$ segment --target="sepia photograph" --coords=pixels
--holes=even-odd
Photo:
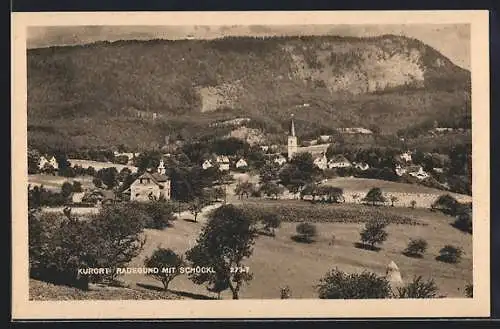
[[[13,195],[19,196],[13,210],[14,286],[19,287],[14,310],[32,317],[96,316],[156,316],[185,317],[264,316],[266,310],[274,316],[378,316],[423,316],[446,314],[457,316],[488,315],[489,309],[489,109],[487,12],[399,13],[240,13],[242,17],[225,13],[88,14],[78,13],[20,14],[14,18],[13,110]],[[83,314],[81,301],[95,309]],[[139,313],[149,305],[162,310]]]

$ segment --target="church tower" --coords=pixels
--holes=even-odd
[[[292,115],[290,129],[288,137],[288,160],[292,159],[293,155],[298,152],[298,147],[297,138],[295,134],[295,129],[294,125],[293,114]]]

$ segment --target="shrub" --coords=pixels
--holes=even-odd
[[[371,188],[366,195],[361,201],[370,202],[374,205],[377,203],[384,203],[386,200],[387,199],[383,196],[382,191],[380,188]]]
[[[326,274],[320,281],[318,287],[319,298],[324,299],[365,299],[374,298],[378,299],[383,298],[387,298],[391,296],[390,284],[387,279],[370,272],[365,271],[361,273],[347,274],[337,269],[333,269]]]
[[[407,247],[403,252],[404,255],[411,257],[418,257],[418,258],[422,257],[426,250],[428,245],[427,241],[423,239],[411,239]]]
[[[387,222],[382,220],[376,219],[372,219],[366,223],[364,229],[360,233],[361,242],[365,245],[367,245],[374,249],[376,244],[382,244],[387,238],[389,234],[385,231],[386,225],[387,227]]]
[[[289,286],[286,286],[280,289],[280,298],[283,299],[289,299],[291,296],[291,288],[290,290]]]
[[[317,235],[317,231],[316,226],[310,223],[304,222],[303,223],[299,223],[296,228],[296,232],[298,233],[297,239],[304,242],[312,242],[314,237]]]
[[[450,245],[445,245],[439,252],[439,256],[436,257],[437,260],[448,263],[458,263],[461,259],[463,252],[461,248]]]
[[[472,214],[470,211],[466,210],[457,215],[455,220],[453,224],[452,225],[456,228],[464,232],[466,232],[472,234],[472,227],[473,229],[472,220]]]
[[[144,262],[145,266],[149,268],[157,268],[159,273],[154,273],[148,274],[161,282],[164,286],[164,290],[168,290],[168,285],[174,278],[180,274],[179,268],[184,264],[182,257],[176,254],[173,250],[161,248],[157,248],[151,256],[151,257],[146,258]]]
[[[402,287],[398,287],[396,297],[401,298],[437,298],[438,289],[433,280],[431,279],[424,281],[421,276],[417,276],[419,277],[414,277],[413,281]]]
[[[161,230],[169,226],[175,217],[173,215],[174,211],[174,207],[172,204],[164,202],[148,201],[150,202],[131,202],[126,204],[125,207],[134,210],[142,212],[144,216],[144,228],[157,229]]]
[[[437,198],[431,206],[431,209],[436,209],[441,211],[446,214],[454,216],[459,206],[459,203],[455,198],[448,194],[444,194]]]
[[[473,285],[472,283],[468,283],[465,287],[465,293],[466,297],[471,298],[473,297]]]
[[[265,212],[267,213],[264,213],[261,219],[261,221],[263,225],[264,230],[269,233],[273,236],[275,236],[275,229],[279,228],[281,224],[281,221],[279,217],[276,213],[269,212]]]
[[[415,200],[411,200],[410,205],[412,209],[415,209],[416,205],[416,201]]]

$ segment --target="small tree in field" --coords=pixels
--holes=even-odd
[[[390,199],[392,208],[393,206],[394,208],[394,203],[398,201],[399,199],[395,196],[391,196]]]
[[[198,214],[202,211],[206,204],[206,201],[200,198],[196,198],[191,202],[190,202],[188,207],[189,211],[193,214],[194,218],[194,221],[197,222],[197,218]]]
[[[150,257],[146,258],[144,263],[146,267],[151,268],[158,268],[158,273],[153,273],[147,274],[162,282],[163,286],[164,286],[164,290],[168,290],[168,285],[174,278],[180,274],[179,269],[183,264],[183,260],[181,256],[177,255],[174,251],[170,249],[158,248],[154,252]]]
[[[363,201],[367,202],[371,202],[373,206],[374,205],[377,203],[382,203],[386,202],[386,198],[383,196],[382,191],[380,188],[371,188],[373,189],[369,190],[365,197],[364,196]]]
[[[410,205],[412,209],[415,209],[416,205],[416,201],[415,200],[411,200]]]
[[[401,298],[437,298],[438,289],[433,280],[431,279],[424,281],[421,276],[413,278],[413,281],[402,287],[398,287],[397,290],[396,297]]]
[[[404,255],[411,257],[421,258],[425,252],[427,248],[428,244],[426,240],[422,239],[411,239],[407,247],[403,252]]]
[[[273,236],[275,236],[275,229],[279,228],[281,223],[279,216],[275,213],[270,212],[266,212],[261,219],[261,221],[264,227],[264,230],[269,233]]]
[[[307,243],[313,242],[313,238],[317,235],[317,231],[316,226],[310,223],[304,222],[299,224],[298,224],[296,228],[296,232],[298,233],[298,237],[297,237],[300,241],[309,242]]]
[[[391,295],[391,290],[389,281],[384,277],[376,275],[375,273],[367,272],[348,274],[335,268],[324,275],[317,287],[320,299],[374,299],[389,298]]]
[[[446,245],[439,251],[439,255],[436,259],[443,262],[450,263],[458,263],[461,259],[463,252],[464,251],[460,248],[452,245]]]
[[[385,230],[387,224],[385,221],[377,219],[372,219],[366,223],[364,229],[360,233],[361,242],[365,245],[369,245],[371,249],[375,249],[375,244],[381,244],[388,238],[388,234]]]

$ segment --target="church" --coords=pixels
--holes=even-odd
[[[294,117],[292,113],[290,127],[288,137],[287,150],[288,156],[288,160],[291,160],[295,154],[300,153],[309,153],[315,158],[324,158],[327,150],[330,144],[322,144],[304,147],[298,147],[298,139],[296,135]]]

